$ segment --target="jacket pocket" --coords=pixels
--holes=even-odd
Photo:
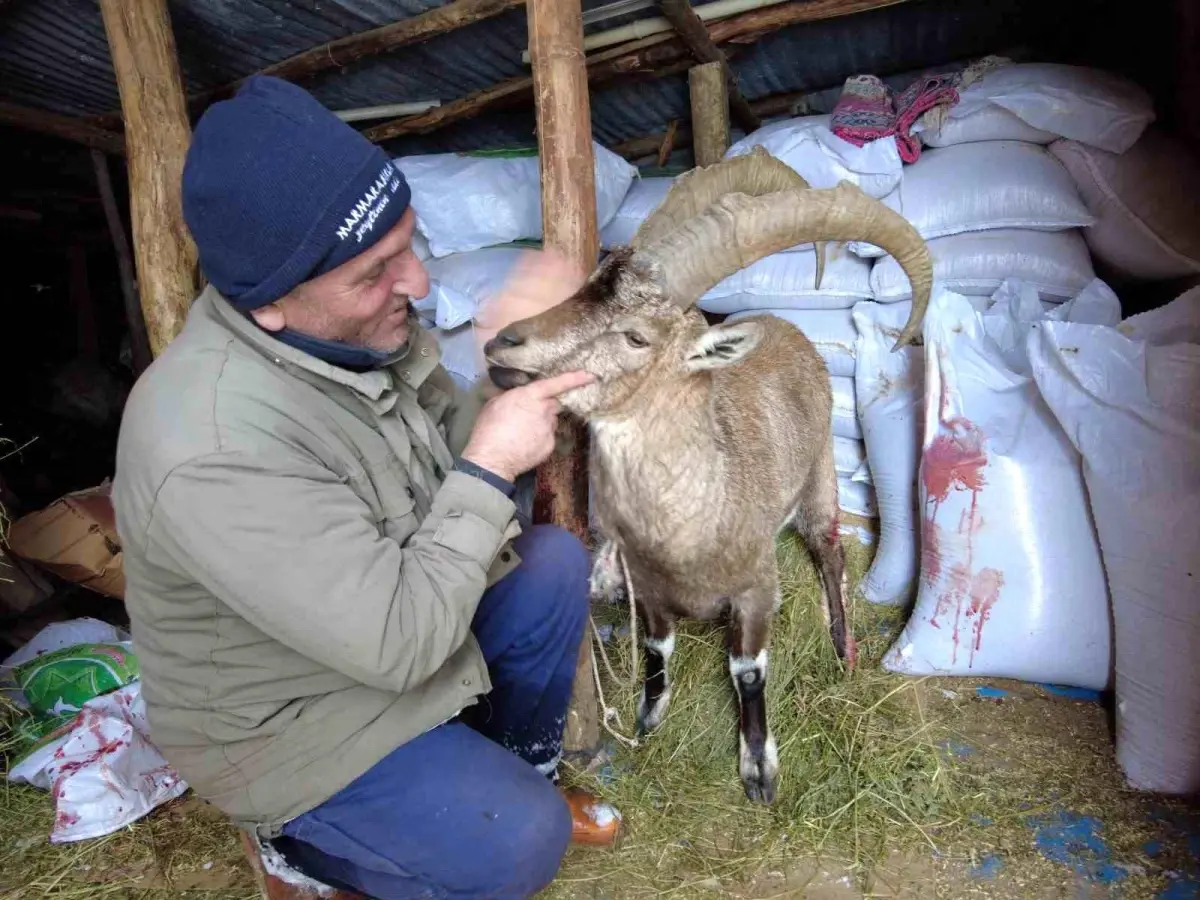
[[[366,474],[371,483],[375,501],[371,504],[376,516],[376,522],[382,534],[403,544],[418,529],[420,522],[415,505],[414,493],[408,478],[395,456],[390,454],[382,460],[365,464]]]

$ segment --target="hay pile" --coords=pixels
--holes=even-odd
[[[903,622],[895,612],[856,602],[851,612],[860,648],[860,665],[848,678],[834,652],[819,607],[820,592],[815,570],[801,544],[789,536],[780,541],[779,558],[785,600],[772,634],[768,681],[768,716],[779,746],[781,775],[777,799],[770,809],[752,805],[745,799],[737,773],[737,712],[720,628],[694,622],[681,627],[670,664],[673,683],[671,707],[661,728],[634,750],[614,745],[611,761],[596,771],[572,771],[570,779],[610,800],[623,814],[628,834],[618,854],[572,854],[552,894],[565,897],[590,882],[622,880],[622,896],[658,895],[743,881],[792,857],[821,855],[849,865],[851,871],[863,873],[890,850],[922,844],[931,851],[930,830],[963,821],[965,814],[916,681],[889,675],[876,665]],[[639,687],[621,686],[604,677],[605,695],[631,730]],[[857,585],[869,562],[867,550],[851,540],[847,545],[848,584]],[[611,641],[607,649],[617,676],[628,678],[630,643],[627,637]],[[604,612],[610,622],[624,622],[622,609]]]

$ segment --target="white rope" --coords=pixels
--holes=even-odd
[[[638,665],[638,650],[635,599],[633,587],[623,555],[618,551],[614,551],[619,554],[629,602],[630,620],[630,640],[631,676],[629,682],[624,682],[616,676],[604,647],[604,642],[593,619],[589,613],[589,621],[599,652],[609,676],[618,687],[631,688],[637,683]],[[637,738],[624,735],[617,732],[608,724],[610,719],[615,719],[618,726],[623,729],[624,725],[616,708],[608,706],[603,692],[599,670],[596,660],[596,654],[592,656],[592,669],[599,702],[602,710],[602,725],[616,740],[632,748],[640,746]]]

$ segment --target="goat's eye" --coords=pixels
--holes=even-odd
[[[637,348],[642,348],[648,346],[648,341],[638,334],[634,332],[625,332],[625,337],[630,346]]]

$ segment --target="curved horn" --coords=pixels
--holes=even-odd
[[[914,303],[908,320],[893,349],[914,341],[929,300],[933,278],[932,261],[924,240],[907,220],[851,183],[842,182],[832,189],[786,190],[755,197],[740,193],[724,196],[668,234],[636,251],[644,260],[661,268],[667,294],[682,306],[690,306],[718,281],[766,256],[809,240],[864,241],[875,245],[894,256],[911,281]]]
[[[759,146],[755,146],[749,153],[720,161],[709,166],[692,169],[678,177],[659,206],[645,219],[631,240],[629,245],[636,250],[651,245],[706,209],[726,194],[739,193],[754,197],[781,191],[810,188],[809,183],[793,169]],[[826,249],[824,241],[816,244],[817,262],[815,289],[819,289],[823,277]]]

